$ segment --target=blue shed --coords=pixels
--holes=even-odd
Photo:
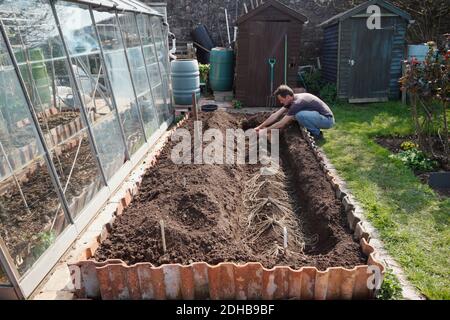
[[[336,84],[338,98],[347,100],[351,103],[358,103],[381,102],[390,99],[398,99],[400,95],[400,90],[398,81],[401,76],[402,68],[402,62],[405,58],[406,46],[406,34],[408,26],[412,21],[410,15],[385,0],[372,0],[337,15],[319,25],[324,28],[324,38],[322,52],[322,76],[325,81]]]

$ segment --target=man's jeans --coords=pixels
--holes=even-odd
[[[295,117],[298,122],[309,131],[312,135],[316,137],[320,135],[320,129],[329,129],[333,127],[335,123],[334,117],[326,117],[315,111],[302,111],[297,113]]]

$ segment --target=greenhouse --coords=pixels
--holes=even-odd
[[[162,15],[151,8],[133,0],[71,1],[49,0],[0,0],[1,41],[0,48],[0,296],[16,295],[27,298],[134,167],[164,132],[172,121],[171,98],[169,92],[167,26]]]

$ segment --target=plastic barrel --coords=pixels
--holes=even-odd
[[[191,35],[195,43],[200,45],[193,44],[197,47],[197,57],[199,62],[203,64],[210,64],[210,54],[209,50],[211,50],[215,46],[205,25],[200,25],[192,31]]]
[[[49,105],[51,101],[51,89],[50,91],[51,82],[49,78],[46,64],[42,61],[45,59],[42,49],[38,48],[32,49],[28,52],[31,65],[31,71],[34,82],[36,86],[35,90],[31,90],[31,86],[32,84],[29,72],[28,66],[25,64],[21,64],[26,62],[25,55],[23,51],[19,51],[15,53],[17,61],[20,65],[20,71],[25,82],[29,90],[30,95],[33,100],[33,103],[37,105],[40,103]],[[36,93],[39,95],[38,97]]]
[[[182,59],[178,60],[171,61],[171,70],[172,86],[175,104],[180,105],[192,105],[192,93],[195,92],[198,100],[200,97],[200,75],[198,61],[194,59]]]
[[[408,48],[408,60],[411,60],[414,56],[418,61],[422,62],[426,60],[425,59],[429,51],[429,47],[426,45],[409,45]]]
[[[210,72],[209,77],[211,89],[214,91],[230,91],[232,90],[234,75],[234,53],[232,49],[222,48],[215,48],[211,50],[210,59]]]
[[[45,62],[40,62],[45,59],[42,49],[38,48],[30,50],[30,57],[32,61],[41,61],[32,64],[32,73],[35,80],[36,85],[38,93],[40,97],[40,101],[44,104],[50,104],[51,100],[51,93],[50,88],[51,82],[48,75],[47,67]]]

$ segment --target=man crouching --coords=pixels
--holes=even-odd
[[[321,129],[330,129],[335,125],[335,121],[333,113],[328,105],[319,98],[311,94],[307,93],[294,94],[294,91],[286,85],[282,85],[276,90],[274,94],[278,99],[282,106],[281,109],[272,114],[269,118],[258,127],[256,129],[257,133],[265,129],[269,130],[274,129],[285,129],[293,120],[297,120],[300,124],[308,130],[317,141],[323,139],[323,134]]]

